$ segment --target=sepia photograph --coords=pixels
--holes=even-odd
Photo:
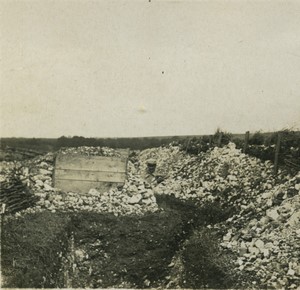
[[[300,289],[300,0],[291,0],[0,0],[0,284],[2,289],[219,289]]]

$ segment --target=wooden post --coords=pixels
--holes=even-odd
[[[244,144],[243,153],[247,153],[249,144],[249,136],[250,132],[248,130],[245,134],[245,139]]]
[[[219,135],[217,143],[218,148],[219,147],[221,147],[223,134],[224,133],[220,132]]]
[[[280,148],[281,136],[281,132],[278,132],[277,142],[275,152],[274,168],[274,174],[277,174],[278,172],[278,166],[279,156]]]
[[[198,146],[198,150],[197,155],[199,155],[199,154],[201,150],[201,149],[203,142],[202,144],[203,140],[203,137],[200,137],[200,146]]]
[[[211,149],[212,145],[212,135],[209,135],[209,146]]]
[[[4,216],[6,208],[6,204],[4,202],[2,205],[2,209],[0,213],[0,236],[2,242],[3,232],[1,231],[3,231],[4,217]],[[2,282],[3,284],[2,275],[2,270],[0,266],[0,286],[2,290]],[[1,241],[0,244],[0,251],[2,254],[2,243]]]
[[[188,139],[187,142],[185,153],[187,153],[188,149],[191,139]]]

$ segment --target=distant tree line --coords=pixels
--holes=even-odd
[[[2,150],[6,149],[7,148],[20,148],[33,150],[41,152],[46,152],[51,151],[55,148],[57,141],[57,139],[43,138],[1,138],[0,146]]]
[[[175,137],[167,137],[163,138],[157,137],[151,137],[129,138],[87,138],[80,136],[75,136],[71,138],[63,136],[59,138],[58,137],[56,145],[56,149],[63,147],[70,147],[91,146],[95,146],[115,148],[129,148],[133,150],[142,150],[147,148],[163,146],[168,144],[178,139]]]
[[[115,148],[129,148],[133,150],[142,150],[148,148],[163,146],[176,141],[182,137],[147,137],[125,138],[87,138],[80,136],[76,136],[70,137],[62,136],[57,139],[31,138],[1,138],[1,149],[10,148],[21,148],[35,150],[42,152],[53,151],[60,149],[62,147],[70,147],[91,146],[95,146]]]

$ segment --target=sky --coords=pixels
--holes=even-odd
[[[279,130],[285,128],[300,129],[300,1],[237,1],[121,0],[34,0],[0,0],[0,40],[1,46],[0,81],[1,112],[0,117],[0,137],[45,137],[54,138],[62,136],[112,137],[194,135],[211,134],[218,128],[234,133]]]

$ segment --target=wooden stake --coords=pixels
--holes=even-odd
[[[223,135],[222,131],[221,133],[220,131],[217,143],[218,148],[219,147],[221,147],[221,143]]]
[[[187,153],[188,149],[191,139],[188,139],[187,142],[185,153]]]
[[[278,166],[279,156],[280,148],[281,136],[281,132],[278,132],[277,142],[275,152],[274,168],[274,174],[277,174],[278,172]]]
[[[244,144],[243,153],[247,153],[249,144],[249,136],[250,132],[248,130],[245,134],[245,140]]]

